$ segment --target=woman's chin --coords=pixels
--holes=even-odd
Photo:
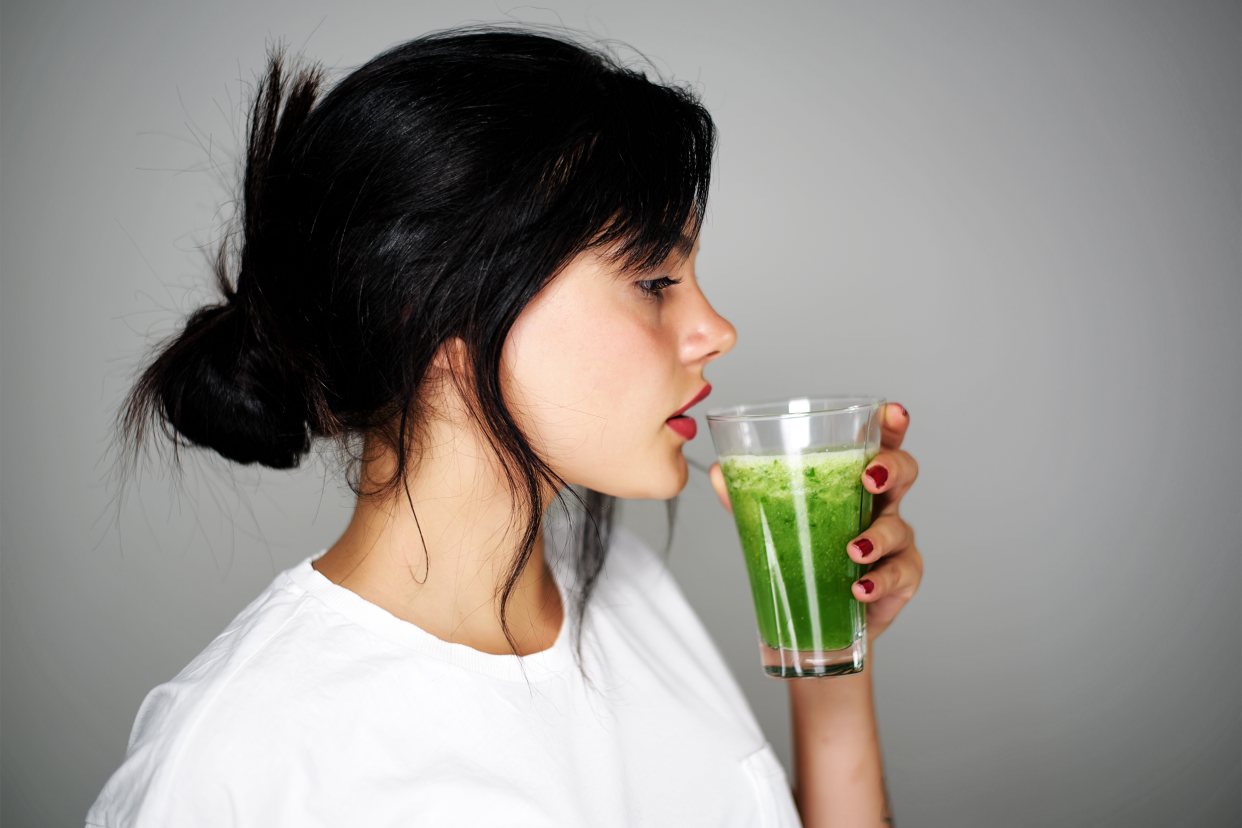
[[[642,496],[647,499],[667,500],[677,496],[685,487],[688,481],[689,471],[688,464],[679,446],[668,465],[657,474],[652,474],[650,487],[651,492]]]
[[[585,485],[602,493],[629,499],[668,500],[678,495],[687,485],[689,470],[686,460],[679,447],[672,455],[649,463],[630,463],[626,465],[624,479],[616,479],[606,482],[598,479]]]

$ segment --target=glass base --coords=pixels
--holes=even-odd
[[[866,656],[865,633],[849,647],[838,650],[824,651],[801,651],[772,648],[760,639],[762,662],[766,673],[773,677],[783,679],[838,676],[858,673],[863,670]]]

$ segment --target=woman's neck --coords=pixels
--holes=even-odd
[[[490,450],[471,437],[471,431],[442,421],[430,425],[422,445],[432,447],[423,452],[409,478],[409,499],[403,486],[390,498],[360,497],[346,532],[313,566],[328,579],[444,641],[463,644],[488,654],[514,653],[500,622],[500,593],[523,543],[525,515],[517,508]],[[551,648],[560,630],[564,611],[556,585],[545,563],[543,538],[541,533],[507,603],[506,623],[520,656]],[[363,490],[391,476],[396,464],[390,453],[367,459],[362,470]]]

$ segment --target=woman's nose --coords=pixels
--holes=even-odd
[[[683,358],[685,362],[690,363],[701,361],[708,362],[721,356],[730,351],[736,342],[737,336],[736,330],[730,322],[716,312],[704,296],[699,291],[699,301],[688,336],[683,341]]]

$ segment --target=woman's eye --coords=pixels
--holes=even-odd
[[[680,279],[674,279],[667,277],[660,277],[655,279],[639,281],[636,283],[642,292],[648,297],[659,298],[660,294],[667,288],[680,283]]]

